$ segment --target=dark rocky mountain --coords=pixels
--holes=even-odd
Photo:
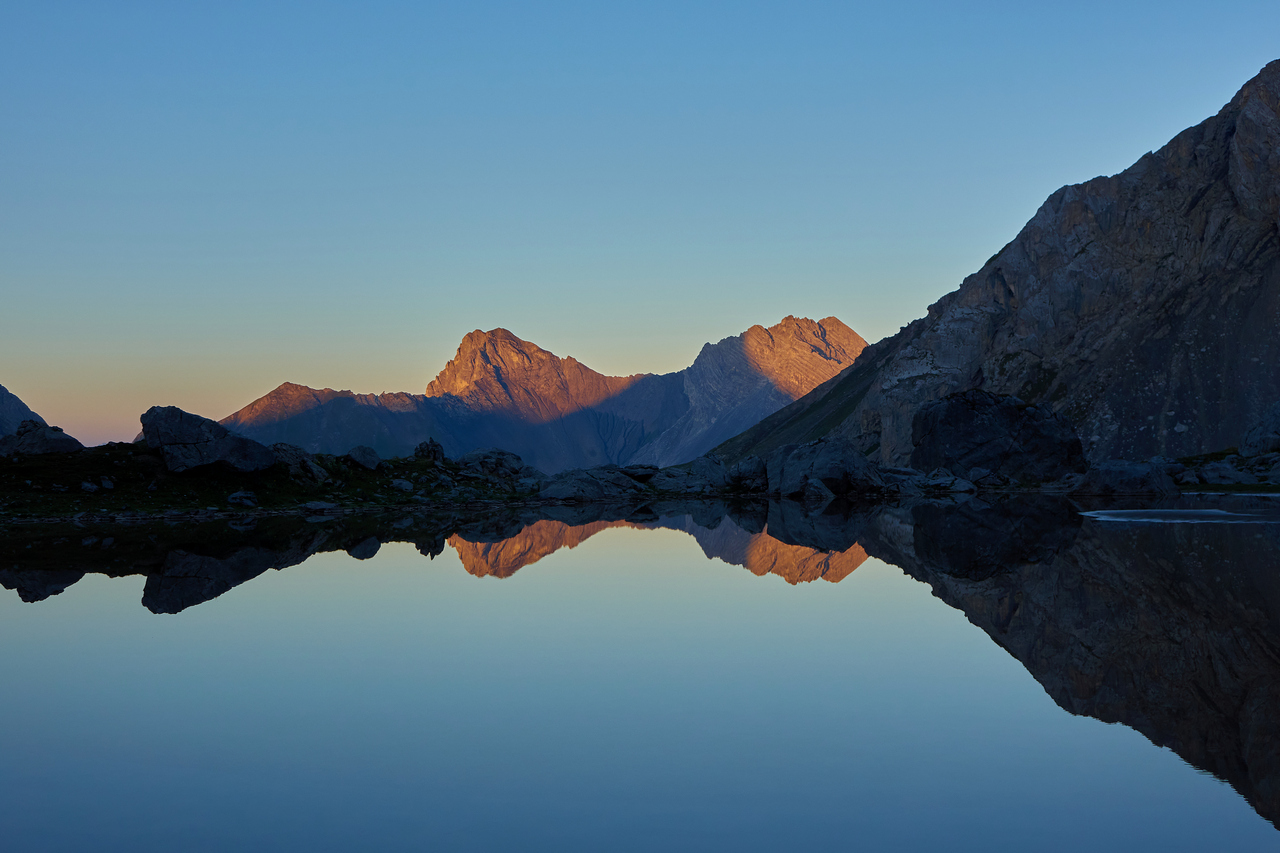
[[[865,351],[849,370],[719,448],[729,460],[830,434],[849,439],[884,464],[904,464],[912,454],[912,417],[921,404],[974,388],[1050,405],[1076,425],[1089,460],[1193,455],[1236,445],[1245,429],[1280,398],[1280,151],[1280,63],[1270,63],[1215,116],[1185,132],[1117,175],[1057,190],[1013,240],[920,319]]]
[[[797,398],[853,363],[866,341],[834,317],[818,321],[788,317],[770,329],[755,326],[740,335],[705,346],[690,369],[662,375],[605,376],[571,358],[561,358],[502,329],[467,334],[454,357],[420,395],[404,393],[362,394],[286,384],[221,421],[230,430],[266,444],[286,442],[310,451],[343,454],[356,445],[368,445],[385,458],[407,455],[421,442],[434,437],[451,458],[487,446],[518,453],[526,462],[550,474],[571,468],[634,462],[667,465],[689,461]]]
[[[43,424],[47,422],[28,407],[22,400],[2,386],[0,386],[0,437],[11,435],[17,432],[22,423],[29,420]]]

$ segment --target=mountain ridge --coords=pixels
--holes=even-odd
[[[501,328],[467,333],[453,357],[421,393],[358,394],[286,383],[222,420],[229,429],[265,443],[288,442],[312,452],[344,453],[355,445],[369,445],[385,456],[406,455],[427,438],[438,440],[451,457],[484,447],[498,447],[519,454],[530,464],[551,474],[568,468],[639,462],[668,465],[693,459],[792,400],[806,389],[851,364],[866,345],[862,337],[833,316],[816,321],[789,316],[771,327],[758,326],[704,347],[691,367],[671,373],[607,377],[571,357],[562,358]]]

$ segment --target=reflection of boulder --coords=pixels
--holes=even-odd
[[[969,501],[957,507],[930,505],[916,506],[913,511],[914,545],[916,556],[949,575],[980,580],[1002,571],[1012,564],[1045,562],[1071,543],[1080,524],[1080,516],[1062,501],[1040,496],[1029,497],[992,506],[979,501]]]
[[[269,569],[278,569],[299,564],[320,550],[325,541],[325,536],[321,533],[295,539],[279,550],[255,546],[239,548],[224,556],[207,556],[176,549],[168,553],[161,568],[147,577],[142,599],[142,604],[154,613],[177,613],[187,608],[213,599],[233,588],[260,575]]]
[[[17,591],[22,601],[29,603],[38,602],[60,593],[84,577],[85,572],[71,569],[59,569],[23,572],[9,569],[0,570],[0,586]]]

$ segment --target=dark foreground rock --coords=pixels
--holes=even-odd
[[[153,407],[141,416],[143,436],[148,446],[159,450],[169,471],[180,472],[216,463],[224,463],[237,471],[252,472],[264,470],[275,464],[276,458],[271,449],[255,441],[236,435],[212,420],[171,407]]]
[[[21,422],[14,434],[0,438],[0,456],[23,455],[32,455],[70,452],[84,449],[84,445],[58,427],[31,420]]]
[[[915,414],[912,427],[913,450],[910,458],[912,468],[928,471],[943,469],[975,483],[988,473],[1015,483],[1041,483],[1084,472],[1087,466],[1081,441],[1068,420],[1056,414],[1049,405],[1029,405],[1016,397],[996,395],[982,390],[969,390],[926,404]]]

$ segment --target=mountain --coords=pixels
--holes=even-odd
[[[44,420],[23,403],[22,400],[2,386],[0,386],[0,437],[14,434],[24,420],[33,420],[45,425]]]
[[[729,460],[829,434],[849,438],[884,464],[904,464],[911,453],[911,418],[922,403],[973,387],[1050,404],[1076,425],[1090,459],[1192,455],[1235,445],[1246,428],[1280,396],[1280,157],[1280,64],[1277,60],[1248,82],[1217,115],[1183,133],[1121,173],[1055,191],[1011,243],[898,334],[866,349],[852,368],[718,448]]]
[[[451,457],[479,448],[497,447],[520,454],[526,462],[550,474],[570,468],[637,462],[668,465],[690,460],[791,402],[851,364],[867,344],[857,333],[832,316],[817,322],[788,316],[772,328],[754,326],[741,334],[704,347],[691,367],[664,375],[605,376],[570,357],[564,359],[503,329],[466,334],[455,355],[420,395],[407,393],[363,394],[285,384],[221,421],[231,430],[264,443],[287,442],[314,452],[343,453],[357,445],[369,445],[385,457],[409,455],[418,443],[434,437]]]

